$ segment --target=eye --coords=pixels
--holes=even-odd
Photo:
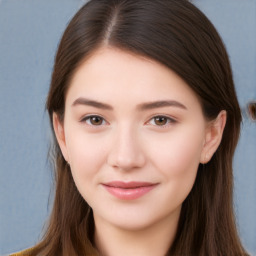
[[[106,123],[106,121],[101,116],[95,115],[89,115],[91,116],[87,116],[82,119],[81,122],[84,122],[89,125],[96,126],[105,125]]]
[[[165,116],[164,116],[158,115],[160,116],[156,116],[151,119],[150,120],[148,123],[155,126],[165,126],[171,123],[176,123],[176,120],[173,119],[169,117]]]

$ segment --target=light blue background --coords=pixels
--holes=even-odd
[[[44,223],[48,214],[48,201],[51,185],[51,173],[47,158],[48,147],[51,136],[48,123],[48,117],[44,110],[45,101],[49,85],[54,56],[61,35],[70,19],[85,1],[77,0],[0,0],[0,173],[0,254],[5,254],[33,246],[38,241]],[[241,139],[235,156],[235,206],[240,234],[245,246],[252,254],[256,256],[256,169],[255,165],[256,155],[256,123],[249,120],[246,111],[246,104],[251,100],[256,100],[256,0],[198,0],[193,1],[213,22],[221,34],[226,45],[231,59],[239,100],[244,113],[244,122],[241,135]]]

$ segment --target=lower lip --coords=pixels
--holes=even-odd
[[[149,192],[156,187],[156,184],[153,185],[140,187],[132,188],[127,188],[113,187],[105,185],[102,186],[110,193],[119,199],[124,200],[134,200],[139,198],[143,196]]]

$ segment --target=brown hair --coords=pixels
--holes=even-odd
[[[232,256],[247,255],[241,244],[237,233],[233,211],[233,203],[232,198],[233,190],[232,159],[239,136],[240,129],[241,115],[232,78],[232,74],[228,57],[221,39],[214,27],[204,14],[188,1],[181,0],[91,0],[81,8],[71,21],[64,33],[57,52],[47,104],[51,124],[54,111],[63,119],[65,104],[65,96],[72,76],[81,63],[99,47],[110,46],[153,59],[165,65],[182,77],[199,97],[205,117],[210,120],[215,119],[221,110],[227,110],[227,121],[222,141],[211,161],[205,165],[199,165],[197,177],[192,190],[183,204],[176,238],[169,251],[169,255],[224,256]],[[47,231],[41,243],[35,247],[34,254],[47,256],[70,255],[85,255],[85,237],[91,237],[93,230],[93,221],[88,204],[81,196],[77,190],[68,167],[55,140],[56,178],[56,191],[54,204]]]

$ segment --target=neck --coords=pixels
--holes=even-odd
[[[162,256],[166,255],[175,237],[176,232],[178,224],[179,216],[179,212],[173,216],[173,215],[164,219],[157,223],[148,227],[131,230],[124,229],[111,224],[106,222],[98,216],[94,216],[95,226],[95,234],[94,238],[95,244],[100,253],[101,256],[132,256],[136,255],[145,256]]]

